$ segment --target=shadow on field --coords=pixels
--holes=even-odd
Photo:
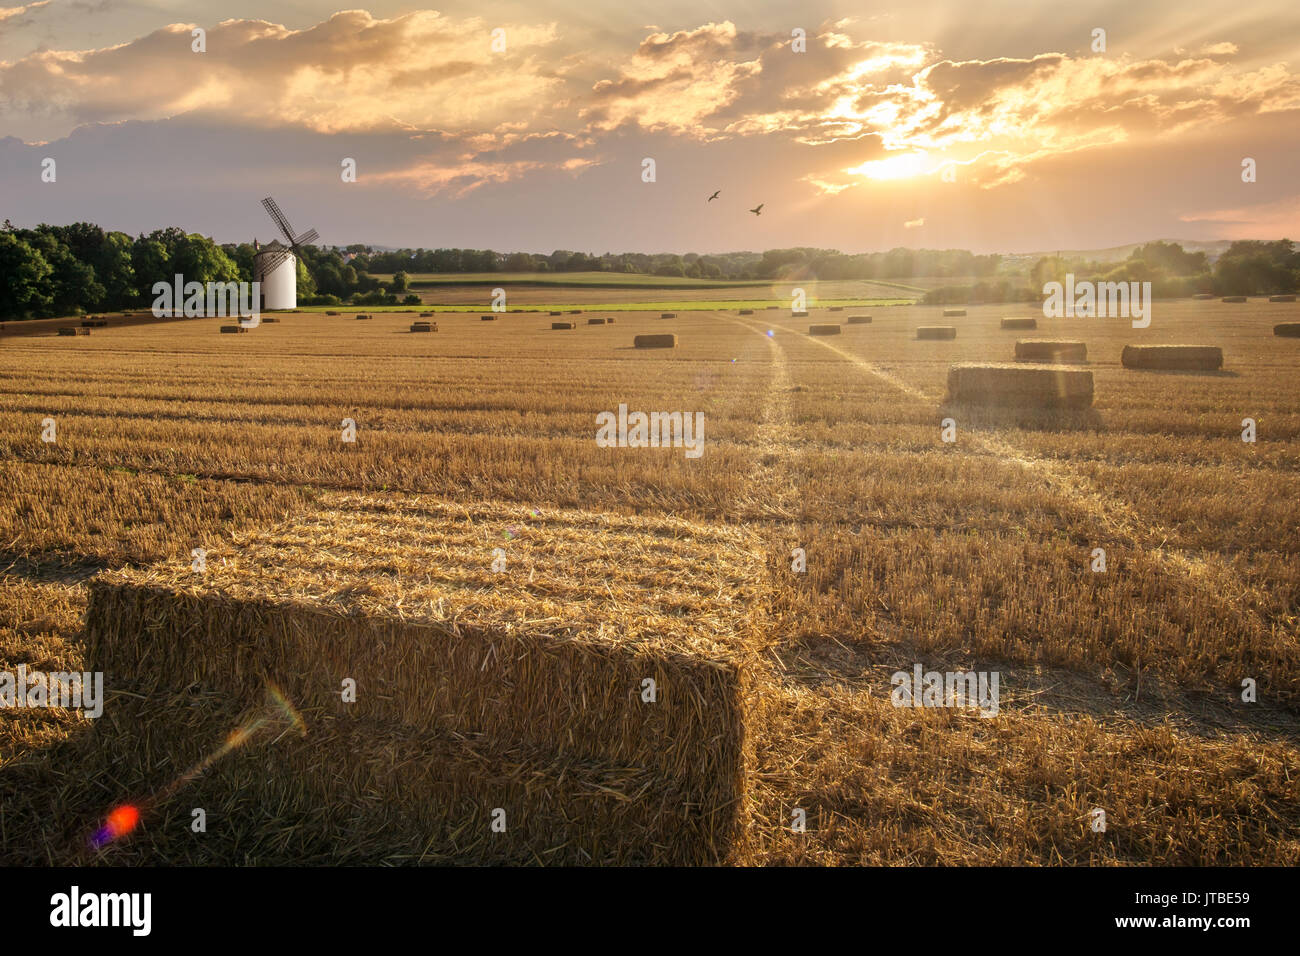
[[[1241,377],[1241,373],[1229,370],[1163,369],[1129,368],[1124,366],[1123,370],[1127,373],[1156,376],[1211,378],[1233,379]]]
[[[1096,409],[1029,409],[1012,406],[995,406],[945,402],[939,408],[940,416],[953,418],[966,427],[1008,427],[1034,431],[1055,431],[1059,432],[1080,431],[1105,432],[1106,428],[1105,420]]]

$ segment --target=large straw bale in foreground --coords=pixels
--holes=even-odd
[[[1300,337],[1300,323],[1281,323],[1273,327],[1274,335],[1282,337]]]
[[[1124,346],[1121,357],[1123,367],[1136,369],[1213,371],[1221,369],[1223,365],[1222,349],[1218,347],[1191,345],[1154,345],[1134,346]]]
[[[265,824],[274,830],[285,813],[309,820],[327,844],[367,832],[356,853],[362,859],[419,858],[468,862],[709,863],[727,858],[742,837],[752,750],[746,724],[752,684],[763,673],[755,618],[762,549],[742,530],[703,527],[686,521],[328,493],[306,518],[210,550],[206,575],[182,565],[108,573],[92,583],[87,622],[90,663],[120,695],[95,728],[122,778],[141,790],[169,781],[184,763],[228,734],[238,713],[254,711],[271,683],[301,712],[307,732],[260,745],[265,754],[228,765],[230,804],[277,808]],[[494,808],[505,809],[507,832],[493,834],[489,825]],[[356,702],[344,703],[339,693],[345,679],[356,681]],[[508,552],[506,571],[492,571],[495,546]],[[643,680],[654,679],[658,700],[643,703]]]
[[[950,366],[948,381],[948,398],[950,402],[1021,408],[1086,408],[1092,406],[1094,390],[1092,371],[1047,365],[961,363]]]
[[[1074,341],[1039,339],[1023,339],[1017,341],[1015,347],[1015,357],[1017,361],[1024,362],[1072,364],[1083,363],[1087,358],[1086,343],[1079,341]]]

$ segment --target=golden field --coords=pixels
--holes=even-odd
[[[82,669],[87,580],[100,571],[172,564],[183,572],[196,546],[215,552],[353,491],[614,515],[633,521],[735,526],[758,544],[743,586],[762,618],[762,721],[754,729],[754,808],[736,864],[1290,864],[1300,859],[1300,341],[1273,337],[1273,324],[1296,319],[1295,304],[1157,301],[1150,329],[1133,330],[1126,319],[1041,319],[1032,334],[999,329],[1001,316],[1034,314],[1021,306],[978,306],[951,320],[938,307],[876,306],[792,318],[788,310],[617,314],[616,324],[552,332],[546,314],[438,314],[438,333],[410,335],[411,314],[287,314],[244,335],[219,335],[219,319],[93,329],[91,336],[0,338],[0,668]],[[60,711],[0,711],[0,859],[36,863],[79,860],[75,836],[137,783],[87,758],[88,721]],[[1092,412],[1063,418],[945,406],[947,371],[952,362],[1010,360],[1018,336],[1085,340],[1097,395]],[[920,662],[926,670],[1000,671],[1001,713],[893,707],[890,675]],[[103,862],[327,862],[331,850],[191,842],[148,823],[132,848],[103,852]],[[598,448],[595,416],[618,409],[703,412],[705,450]],[[1123,345],[1182,342],[1223,346],[1223,373],[1143,372],[1120,367]],[[657,589],[713,589],[734,562],[725,554],[695,570],[700,582],[652,582]],[[809,323],[840,323],[862,311],[874,320],[822,339],[807,336]],[[635,334],[676,332],[675,350],[632,349]],[[957,325],[955,341],[916,341],[917,325]],[[278,808],[287,828],[314,816],[310,804]],[[1091,808],[1106,809],[1106,833],[1089,830]],[[806,549],[807,573],[791,571],[791,549]],[[807,811],[807,833],[790,831],[792,809]],[[1241,702],[1245,678],[1258,682],[1258,702]],[[1245,417],[1257,421],[1258,441],[1240,440]],[[57,443],[40,440],[45,418],[57,421]],[[1105,548],[1107,571],[1091,571],[1092,549]],[[356,422],[356,443],[340,441],[342,419]],[[941,441],[941,420],[952,417],[958,440]],[[563,292],[605,303],[608,289]]]

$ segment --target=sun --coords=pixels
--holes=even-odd
[[[879,180],[894,180],[929,174],[934,171],[927,152],[917,151],[892,156],[879,160],[865,162],[860,165],[844,170],[849,174]]]

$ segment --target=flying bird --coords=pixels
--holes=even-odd
[[[765,203],[760,203],[758,206],[750,210],[749,211],[756,215],[761,215],[761,211]]]
[[[710,202],[719,197],[720,190],[713,192],[713,194],[706,200]]]

